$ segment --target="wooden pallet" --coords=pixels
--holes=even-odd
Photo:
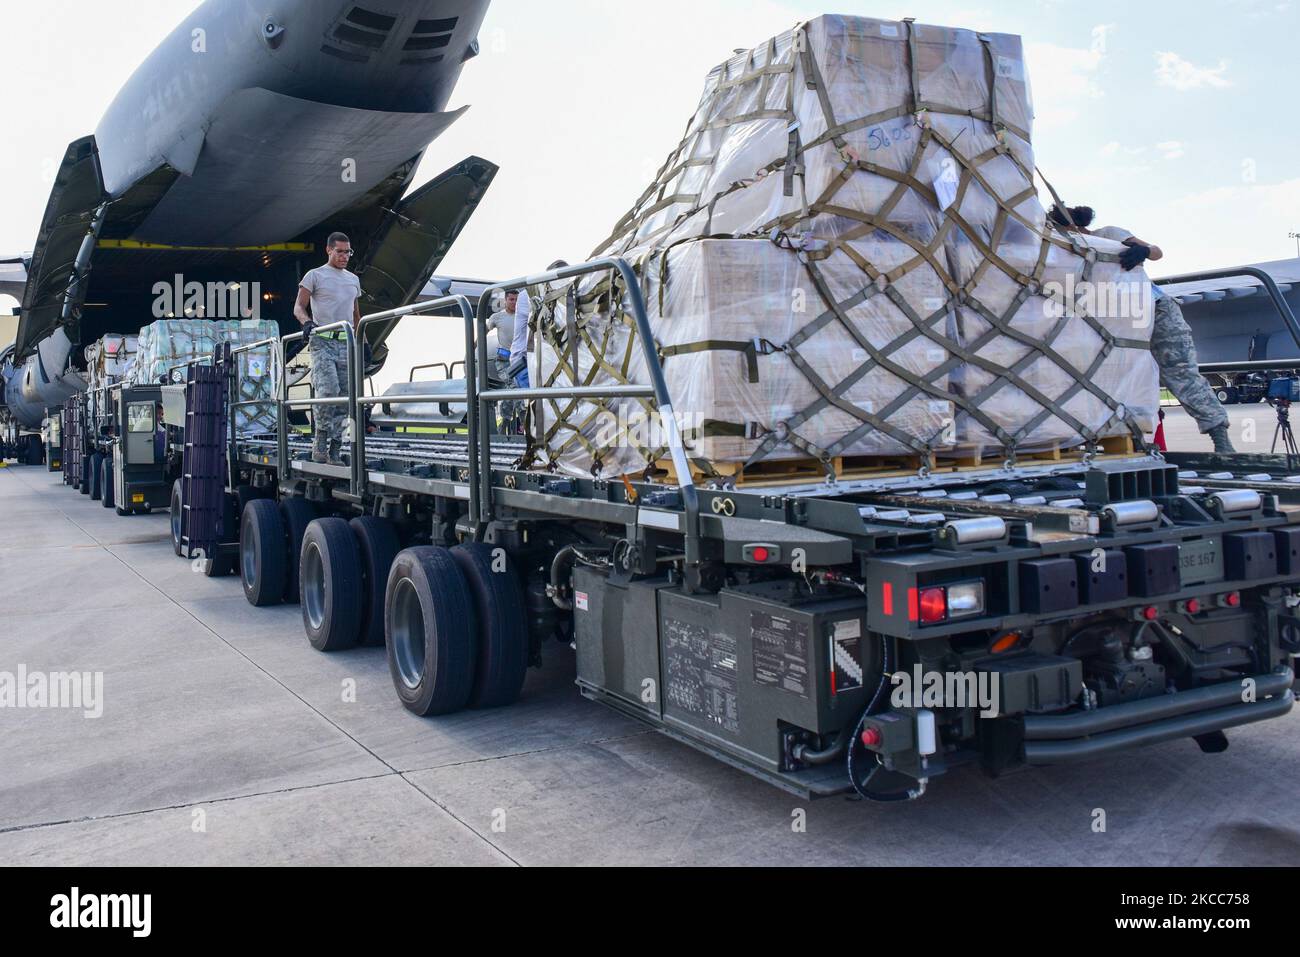
[[[833,459],[830,470],[818,459],[800,458],[765,461],[746,468],[740,463],[714,463],[712,472],[692,466],[692,478],[698,484],[720,481],[737,488],[760,486],[808,485],[825,481],[830,473],[840,482],[915,475],[927,464],[922,456],[843,456]],[[935,473],[959,472],[997,467],[1007,460],[1006,452],[971,450],[954,450],[940,458],[931,470]],[[1082,461],[1087,451],[1081,447],[1067,449],[1053,447],[1032,453],[1021,452],[1016,457],[1017,466],[1048,465]],[[1102,440],[1102,457],[1122,457],[1136,454],[1136,446],[1130,436]],[[677,476],[671,460],[661,460],[655,463],[654,473],[668,483],[676,483]]]

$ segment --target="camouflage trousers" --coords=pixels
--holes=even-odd
[[[309,347],[314,397],[318,399],[347,397],[348,354],[346,341],[328,339],[312,336]],[[344,406],[318,406],[313,409],[314,433],[314,452],[336,456],[340,448],[347,423],[347,412]]]
[[[1176,300],[1168,297],[1156,299],[1151,348],[1160,370],[1162,385],[1167,388],[1197,423],[1201,433],[1209,433],[1215,428],[1229,425],[1229,416],[1200,372],[1197,354],[1191,331]]]

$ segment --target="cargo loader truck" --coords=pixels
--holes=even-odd
[[[704,482],[694,479],[680,435],[670,428],[673,477],[584,478],[534,467],[526,437],[494,434],[499,402],[550,403],[617,396],[651,400],[670,423],[672,402],[654,346],[645,350],[648,385],[490,389],[485,323],[493,295],[600,272],[613,277],[642,343],[654,343],[637,279],[628,263],[614,257],[497,284],[476,305],[458,295],[367,317],[349,336],[352,373],[345,398],[293,398],[283,360],[297,335],[219,351],[210,365],[193,364],[186,372],[184,460],[171,494],[173,548],[212,575],[237,574],[252,605],[300,602],[308,643],[324,654],[361,645],[385,646],[398,702],[431,720],[467,708],[508,707],[520,696],[526,671],[547,655],[572,653],[581,694],[781,788],[803,796],[857,794],[874,801],[915,800],[943,773],[969,763],[996,777],[1026,767],[1096,761],[1138,746],[1186,740],[1189,760],[1227,748],[1229,733],[1288,713],[1294,704],[1294,660],[1300,649],[1300,481],[1279,458],[1188,456],[1097,446],[1063,458],[906,472],[886,470],[834,481]],[[359,352],[368,326],[451,312],[464,323],[466,378],[402,385],[396,394],[369,395]],[[354,424],[369,411],[374,433],[356,429],[342,465],[313,464],[300,413],[329,403],[344,408]],[[275,376],[276,430],[234,429],[241,381],[250,368]]]

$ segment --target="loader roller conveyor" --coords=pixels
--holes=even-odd
[[[402,462],[414,466],[444,465],[450,467],[467,465],[470,458],[468,442],[464,437],[426,437],[396,438],[372,436],[366,440],[366,455],[369,462]],[[278,467],[278,444],[274,436],[241,440],[237,445],[240,461],[247,464]],[[518,463],[525,450],[524,440],[507,437],[493,437],[490,456],[494,468],[512,468]],[[317,466],[310,461],[312,446],[310,439],[295,438],[288,441],[289,460],[311,470]],[[340,454],[351,458],[352,442],[344,442]]]

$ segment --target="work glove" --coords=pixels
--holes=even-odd
[[[1139,243],[1131,242],[1126,244],[1126,248],[1120,257],[1120,263],[1125,271],[1130,271],[1142,265],[1149,259],[1151,252],[1151,247]]]
[[[310,320],[303,325],[303,338],[305,342],[310,339],[314,332],[317,324],[314,321]]]

